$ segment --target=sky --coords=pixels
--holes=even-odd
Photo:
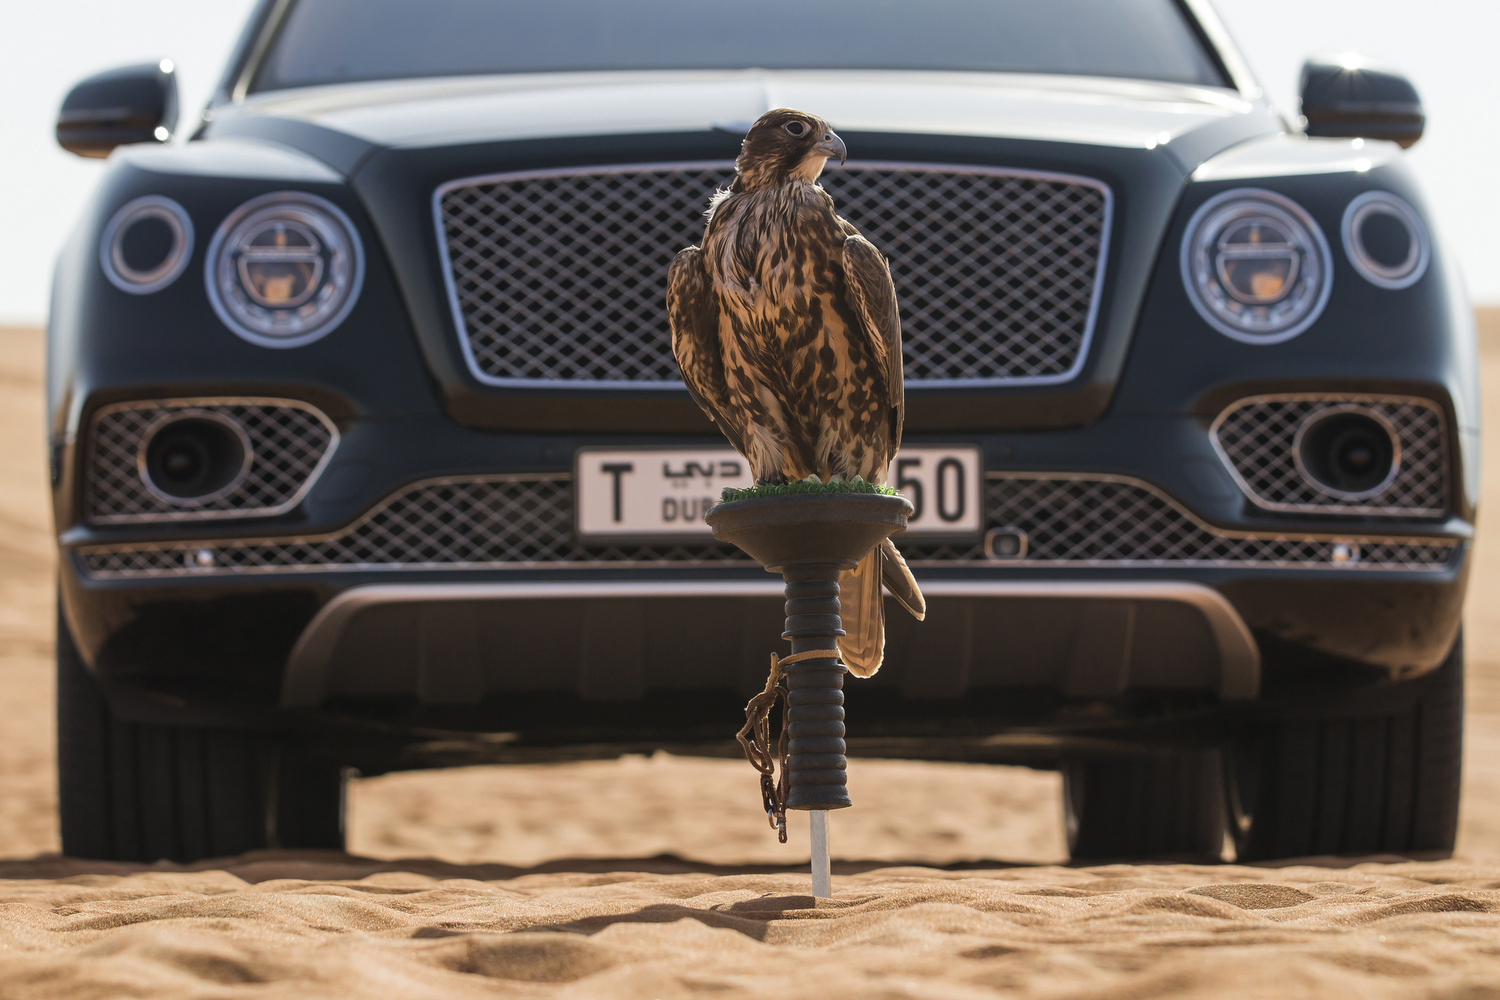
[[[74,157],[55,146],[53,128],[57,107],[74,82],[92,73],[117,66],[169,58],[176,64],[183,100],[183,122],[192,121],[208,97],[252,3],[248,0],[14,0],[6,5],[7,30],[0,34],[0,134],[6,142],[0,161],[0,325],[31,325],[45,322],[52,261],[104,168],[102,162]],[[1422,184],[1440,237],[1459,261],[1475,302],[1500,305],[1500,203],[1494,189],[1500,156],[1500,87],[1492,80],[1493,50],[1500,33],[1500,2],[1492,0],[1274,0],[1214,0],[1271,99],[1295,114],[1297,77],[1302,60],[1311,53],[1355,51],[1391,64],[1410,75],[1422,96],[1428,117],[1427,134],[1407,155]]]

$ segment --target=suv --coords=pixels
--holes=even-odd
[[[49,335],[48,419],[60,571],[59,756],[64,850],[101,859],[191,859],[268,846],[342,847],[342,790],[348,775],[464,763],[565,760],[652,749],[725,756],[781,628],[780,582],[710,536],[701,519],[722,486],[745,485],[746,470],[689,398],[673,364],[663,290],[673,253],[698,241],[708,197],[728,180],[743,130],[769,107],[796,106],[831,120],[852,154],[822,178],[843,214],[889,257],[904,316],[907,442],[890,475],[919,511],[899,543],[930,601],[925,623],[891,613],[886,668],[848,691],[850,753],[1061,768],[1072,851],[1078,857],[1219,856],[1227,839],[1241,860],[1341,852],[1448,852],[1456,829],[1462,703],[1460,618],[1477,502],[1478,402],[1472,317],[1402,156],[1424,125],[1415,90],[1396,73],[1347,59],[1308,63],[1299,122],[1277,116],[1204,0],[926,0],[912,4],[557,0],[496,5],[449,0],[265,0],[256,8],[217,93],[186,141],[172,141],[177,97],[169,62],[88,79],[65,100],[57,136],[71,151],[110,158],[109,170],[58,264]]]

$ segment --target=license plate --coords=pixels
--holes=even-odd
[[[722,488],[749,488],[754,483],[748,462],[728,448],[640,449],[591,448],[578,450],[575,459],[576,530],[582,540],[668,540],[712,537],[703,517],[718,501]],[[979,448],[969,446],[903,448],[889,468],[888,483],[912,501],[915,511],[905,536],[952,536],[980,534],[983,466]]]

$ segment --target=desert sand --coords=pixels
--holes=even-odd
[[[779,846],[759,813],[755,775],[745,763],[653,756],[607,762],[397,774],[358,781],[350,797],[350,854],[264,852],[190,867],[104,864],[59,857],[53,782],[51,645],[53,572],[40,399],[41,338],[35,331],[0,330],[0,918],[0,998],[229,997],[715,996],[1114,997],[1500,997],[1500,598],[1500,537],[1479,544],[1468,612],[1469,697],[1464,806],[1458,849],[1452,861],[1304,859],[1283,867],[1154,865],[1066,868],[1056,775],[1009,768],[856,760],[849,785],[857,806],[834,816],[834,900],[807,896],[805,823]],[[1500,310],[1483,315],[1488,467],[1500,460]]]

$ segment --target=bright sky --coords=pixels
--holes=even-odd
[[[51,138],[56,109],[75,80],[105,68],[169,57],[176,63],[184,100],[184,122],[194,118],[207,97],[251,4],[250,0],[18,0],[7,5],[6,30],[0,34],[0,134],[9,137],[0,164],[0,325],[44,322],[52,261],[102,171],[102,164],[62,153]],[[1416,6],[1409,0],[1215,0],[1270,95],[1287,110],[1295,109],[1297,74],[1303,57],[1312,52],[1358,51],[1396,65],[1413,78],[1428,112],[1428,135],[1408,154],[1422,181],[1440,233],[1463,268],[1475,301],[1500,305],[1500,200],[1493,187],[1500,156],[1500,87],[1492,80],[1493,49],[1500,32],[1500,4],[1492,0],[1432,0]]]

